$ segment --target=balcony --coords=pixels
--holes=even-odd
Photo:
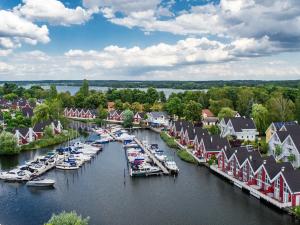
[[[282,208],[291,207],[292,203],[290,202],[284,203],[279,201],[274,198],[273,193],[264,193],[261,191],[261,187],[257,185],[247,185],[250,183],[240,181],[229,175],[229,172],[224,172],[216,166],[214,165],[210,166],[210,168],[215,172],[221,175],[231,181],[237,186],[244,189],[248,190],[250,193],[250,194],[259,199],[261,198],[279,208],[282,209]]]

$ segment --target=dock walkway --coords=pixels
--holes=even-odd
[[[268,202],[281,209],[288,207],[291,207],[291,202],[285,203],[280,202],[262,193],[258,190],[237,179],[236,179],[228,174],[220,170],[216,165],[212,165],[211,167],[210,165],[210,169],[219,174],[230,181],[236,186],[242,189],[249,191],[250,194],[259,199],[262,199]]]
[[[149,151],[146,146],[145,146],[136,138],[134,138],[134,140],[148,155],[158,167],[162,170],[163,174],[167,175],[171,174],[170,173],[164,165]]]

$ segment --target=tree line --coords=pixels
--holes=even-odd
[[[133,111],[158,111],[165,110],[172,116],[189,120],[195,122],[201,119],[201,110],[207,108],[211,110],[217,117],[221,118],[233,116],[237,110],[243,116],[253,118],[259,131],[263,133],[271,122],[282,121],[300,120],[300,91],[299,87],[270,86],[242,86],[238,87],[234,86],[216,87],[209,88],[207,91],[188,91],[177,93],[173,93],[167,98],[163,92],[151,87],[146,90],[132,89],[120,89],[110,88],[106,92],[90,90],[88,81],[84,80],[78,92],[73,96],[69,91],[58,93],[55,85],[51,85],[49,89],[44,89],[39,86],[33,86],[29,89],[25,89],[14,84],[4,84],[0,89],[0,94],[5,98],[18,97],[22,97],[33,100],[42,98],[45,99],[44,104],[38,106],[35,110],[34,122],[46,119],[54,119],[59,117],[65,107],[87,108],[92,109],[98,109],[100,119],[107,117],[107,102],[114,102],[116,109],[124,110],[129,109]]]

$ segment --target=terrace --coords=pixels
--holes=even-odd
[[[284,203],[277,200],[272,197],[275,197],[271,194],[262,192],[260,187],[256,185],[250,185],[235,178],[231,175],[227,173],[224,172],[217,167],[217,165],[211,165],[210,168],[212,170],[230,181],[236,186],[242,189],[248,190],[250,194],[259,199],[263,199],[268,202],[277,207],[281,209],[289,207],[293,206],[291,202]]]

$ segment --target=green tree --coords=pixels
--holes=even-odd
[[[253,104],[252,109],[252,114],[251,114],[258,130],[261,133],[259,134],[264,134],[264,133],[268,127],[270,122],[269,117],[269,113],[267,109],[263,105],[259,104]]]
[[[46,126],[44,130],[44,134],[46,138],[50,138],[54,136],[53,130],[51,126],[51,125],[47,126]]]
[[[295,118],[300,124],[300,87],[295,101]]]
[[[147,89],[146,96],[146,102],[152,104],[157,101],[158,101],[160,96],[159,95],[159,94],[155,88],[150,87],[150,88]]]
[[[56,86],[52,84],[51,86],[50,84],[49,97],[51,99],[55,99],[57,96],[57,91]]]
[[[160,101],[164,103],[166,102],[166,97],[164,91],[160,91],[159,94]]]
[[[209,108],[216,116],[220,112],[222,108],[227,107],[232,108],[233,106],[233,104],[231,100],[226,98],[222,98],[224,99],[216,100],[210,99],[209,102]]]
[[[208,126],[208,130],[211,135],[219,135],[220,134],[220,130],[218,126],[217,125],[213,125],[209,127]]]
[[[294,118],[295,104],[290,100],[286,99],[280,94],[278,95],[276,95],[270,99],[267,103],[267,107],[269,112],[270,112],[270,117],[272,121],[286,121],[293,120]]]
[[[73,211],[68,213],[64,211],[64,212],[61,213],[57,215],[53,214],[51,218],[45,225],[88,225],[89,217],[85,218],[81,218],[83,217],[79,215],[77,215],[77,213]]]
[[[290,154],[288,157],[288,161],[292,163],[296,161],[296,156],[294,154]]]
[[[143,110],[143,105],[142,104],[138,102],[134,102],[133,104],[132,102],[131,108],[130,106],[131,110],[133,110],[135,112],[142,112]]]
[[[238,112],[242,115],[249,117],[251,112],[252,105],[254,97],[253,91],[249,88],[243,87],[241,87],[238,92],[237,107]]]
[[[275,156],[277,156],[277,157],[282,154],[282,146],[278,145],[276,145],[275,150]]]
[[[89,84],[87,80],[85,79],[84,78],[82,86],[80,88],[79,92],[85,97],[87,97],[89,94]]]
[[[229,118],[234,116],[235,112],[235,111],[228,107],[223,107],[218,114],[218,117],[220,120],[224,118]]]
[[[33,123],[34,124],[35,124],[44,120],[48,120],[50,117],[50,109],[48,105],[44,103],[39,105],[34,109],[34,115],[32,119]]]
[[[97,110],[98,112],[98,117],[97,115],[98,118],[103,120],[107,118],[108,114],[107,109],[106,109],[101,105],[100,105]]]
[[[169,98],[165,106],[167,112],[171,115],[175,115],[179,117],[182,117],[183,113],[183,105],[181,99],[178,97],[172,97],[174,98]]]
[[[119,110],[123,110],[123,104],[121,100],[120,99],[116,99],[118,100],[115,100],[115,109]]]
[[[132,111],[130,110],[125,110],[123,113],[124,120],[123,121],[123,125],[125,128],[129,128],[132,127],[133,123],[133,119],[134,115]]]
[[[2,131],[2,132],[0,135],[0,155],[9,155],[18,154],[20,151],[20,147],[19,149],[17,138],[13,134],[8,132]]]
[[[13,93],[10,93],[3,96],[3,98],[7,99],[5,100],[10,100],[11,101],[18,98],[17,94]]]
[[[201,114],[202,106],[201,104],[191,100],[185,106],[184,111],[183,113],[186,119],[193,122],[196,121],[200,121],[201,119]]]

